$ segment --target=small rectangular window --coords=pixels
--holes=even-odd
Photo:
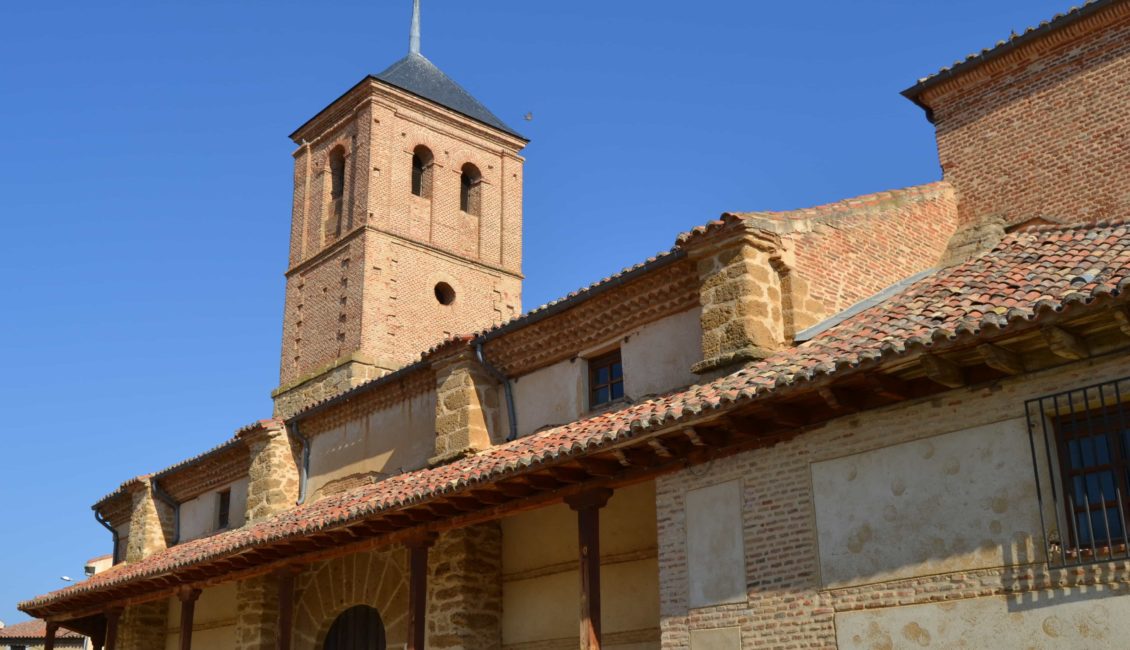
[[[589,407],[594,408],[621,398],[624,394],[623,381],[623,368],[619,349],[612,352],[589,360]]]
[[[217,517],[217,530],[228,529],[230,522],[230,505],[231,489],[218,492]]]

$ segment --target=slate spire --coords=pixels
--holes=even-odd
[[[413,0],[413,7],[410,33],[409,54],[420,54],[420,0]]]

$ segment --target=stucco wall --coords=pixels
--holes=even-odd
[[[691,370],[691,366],[702,359],[700,309],[696,308],[672,315],[619,335],[614,340],[593,348],[602,352],[612,349],[619,343],[624,371],[625,396],[634,401],[695,383],[698,377]],[[579,352],[576,358],[556,363],[515,378],[512,384],[517,413],[519,435],[524,436],[546,427],[564,424],[582,417],[588,411],[588,368],[584,357],[594,356],[586,349]],[[502,426],[507,426],[504,416]]]
[[[1024,598],[983,598],[845,613],[836,615],[836,635],[839,648],[846,650],[864,649],[871,650],[911,647],[955,648],[1022,648],[1034,650],[1052,650],[1062,648],[1084,648],[1091,650],[1125,648],[1130,637],[1130,611],[1121,593],[1107,590],[1069,590],[1065,592],[1035,592]]]
[[[503,519],[503,647],[576,648],[579,631],[577,514],[563,505],[528,512]],[[654,484],[646,483],[618,490],[601,512],[602,614],[605,646],[626,649],[658,648],[658,590],[655,554],[656,535],[654,509]]]
[[[180,505],[180,541],[182,542],[198,538],[215,532],[215,528],[218,504],[218,494],[225,490],[230,490],[229,528],[240,528],[245,520],[248,484],[248,479],[241,479],[228,485],[205,493]]]
[[[323,488],[346,487],[341,481],[349,481],[369,473],[391,474],[423,467],[434,449],[435,392],[425,392],[410,399],[371,413],[313,437],[311,444],[309,491],[316,499]]]
[[[1025,419],[1017,418],[815,463],[811,469],[823,584],[835,587],[944,572],[1010,565],[1035,558],[1041,534],[1035,479],[1028,459],[1031,454]]]
[[[625,394],[636,401],[650,395],[655,395],[696,383],[699,377],[691,371],[692,365],[702,360],[701,308],[695,308],[656,321],[628,334],[627,339],[620,347],[625,370]]]
[[[1026,647],[1045,619],[1053,616],[1078,632],[1079,611],[1069,606],[1076,591],[1128,593],[1130,566],[1124,562],[1099,564],[1081,571],[1048,569],[1031,538],[1040,533],[1030,450],[1024,420],[1026,400],[1129,375],[1130,358],[1094,359],[847,417],[770,448],[750,451],[656,479],[663,648],[685,648],[699,631],[738,626],[744,645],[824,647],[853,640],[855,633],[844,637],[841,620],[865,632],[874,625],[892,635],[892,647],[908,647],[918,642],[901,637],[902,628],[916,621],[934,637],[933,647],[956,647],[964,637],[968,647]],[[687,552],[687,492],[731,480],[741,480],[746,595],[743,602],[696,608],[691,605]],[[899,610],[942,600],[962,602],[947,618],[950,629],[933,628]],[[1022,620],[1021,611],[1002,600],[964,601],[1009,594],[1022,603],[1045,605],[1037,622]],[[991,630],[1016,619],[1022,643],[994,644]],[[1130,619],[1130,598],[1104,598],[1110,619]],[[1091,647],[1083,642],[1070,642],[1058,647]],[[1041,484],[1050,474],[1041,466]],[[987,627],[983,637],[973,627]],[[728,569],[742,571],[736,561]]]
[[[196,603],[194,611],[192,644],[194,648],[205,648],[209,650],[230,650],[235,647],[236,637],[236,583],[227,583],[203,590]],[[165,646],[166,650],[178,650],[180,646],[181,603],[177,598],[169,599],[168,622],[168,630]]]
[[[519,436],[525,436],[544,427],[563,424],[576,420],[582,412],[586,381],[586,365],[582,358],[560,362],[521,376],[511,383],[517,414]]]

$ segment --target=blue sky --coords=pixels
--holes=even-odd
[[[110,535],[95,523],[89,506],[128,477],[162,468],[224,441],[238,426],[271,414],[269,392],[277,383],[292,174],[288,133],[367,74],[379,72],[406,52],[410,0],[318,2],[54,2],[5,3],[0,10],[0,122],[7,128],[0,163],[0,276],[7,281],[0,310],[0,621],[17,622],[16,601],[65,585],[59,575],[80,576],[83,560],[110,551]],[[919,109],[897,94],[920,77],[1068,8],[1067,0],[993,0],[813,2],[618,0],[464,2],[423,0],[423,53],[533,142],[526,150],[524,304],[527,310],[670,247],[677,234],[727,211],[791,209],[940,178],[932,129]]]

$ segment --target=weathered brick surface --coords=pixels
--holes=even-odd
[[[419,352],[449,334],[473,332],[520,313],[522,159],[517,155],[523,143],[397,90],[375,83],[362,85],[330,107],[296,134],[295,185],[280,383],[280,413],[295,410],[294,402],[309,400],[332,389],[317,387],[324,372],[349,357],[369,367],[362,374],[378,375],[411,361]],[[431,197],[418,197],[411,193],[411,154],[420,145],[433,152]],[[480,215],[464,213],[459,206],[460,172],[468,162],[482,172]],[[346,170],[341,223],[331,212],[329,156],[334,150],[343,152]],[[435,299],[434,287],[444,281],[455,289],[456,302],[445,306]],[[297,395],[286,395],[311,379],[315,382]],[[364,378],[351,377],[346,380],[353,386]]]
[[[834,614],[843,611],[1092,585],[1125,589],[1130,585],[1130,562],[1116,562],[1069,570],[1049,569],[1041,563],[944,573],[830,590],[821,585],[810,463],[1024,416],[1024,400],[1130,374],[1130,364],[1124,357],[1080,363],[1019,378],[840,419],[824,427],[768,449],[751,451],[656,479],[663,648],[686,648],[690,629],[740,626],[746,648],[822,648],[835,646]],[[688,609],[684,508],[686,491],[734,479],[742,480],[744,507],[743,520],[748,593],[746,603]]]
[[[1061,29],[924,92],[920,99],[934,110],[939,157],[945,178],[958,190],[960,219],[966,222],[997,215],[1011,224],[1037,217],[1052,217],[1076,222],[1126,218],[1130,208],[1130,110],[1130,4],[1113,2],[1109,8],[1068,28]]]

